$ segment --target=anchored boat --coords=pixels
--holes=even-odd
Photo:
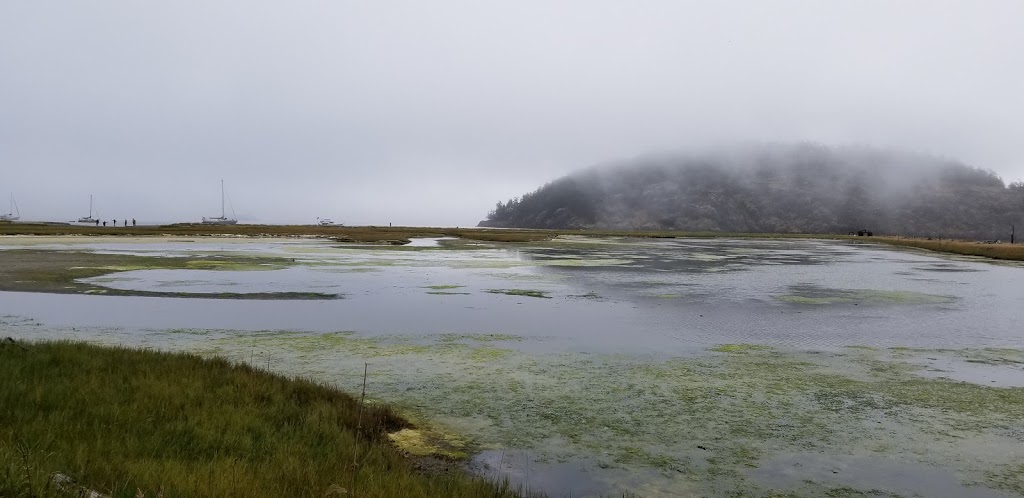
[[[80,217],[77,221],[80,223],[85,223],[94,224],[99,220],[93,217],[93,197],[94,196],[90,195],[90,200],[89,215],[86,217]]]
[[[17,205],[15,201],[12,193],[10,197],[10,208],[9,213],[0,215],[0,221],[15,221],[20,219],[20,212]]]
[[[237,223],[237,219],[235,219],[234,209],[233,212],[233,218],[227,218],[225,212],[225,204],[224,181],[221,179],[221,208],[221,215],[218,217],[202,217],[202,223],[212,225],[233,225]]]

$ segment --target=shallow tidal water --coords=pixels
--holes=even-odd
[[[343,246],[318,239],[203,239],[3,238],[0,248],[98,252],[169,257],[239,255],[282,258],[287,264],[245,271],[136,269],[93,278],[89,282],[114,289],[197,293],[316,292],[340,295],[341,299],[312,301],[175,298],[0,293],[0,324],[5,335],[27,339],[66,338],[214,354],[355,389],[368,362],[372,397],[401,406],[453,452],[471,453],[473,470],[558,496],[584,496],[630,492],[646,496],[769,494],[776,491],[845,496],[1018,496],[1024,488],[1024,426],[1013,397],[1024,384],[1024,284],[1024,269],[1019,265],[862,244],[810,240],[696,239],[562,239],[540,244],[500,244],[421,240],[411,247]]]

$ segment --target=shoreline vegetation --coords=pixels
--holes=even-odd
[[[364,403],[354,395],[305,379],[284,377],[252,365],[190,354],[64,342],[18,342],[8,339],[0,343],[0,426],[0,496],[25,498],[79,496],[137,497],[141,496],[298,497],[392,497],[517,497],[525,494],[506,483],[470,475],[459,460],[404,450],[395,434],[418,434],[417,428],[387,405]]]
[[[13,249],[4,251],[0,264],[0,291],[39,292],[47,293],[184,298],[280,300],[342,299],[343,295],[315,292],[267,292],[235,293],[231,292],[207,293],[130,290],[122,290],[89,283],[87,279],[124,271],[148,269],[226,270],[268,270],[288,267],[293,261],[283,258],[232,256],[165,257],[58,251],[42,251],[30,249]]]
[[[510,229],[443,227],[393,227],[371,226],[357,227],[301,225],[245,225],[215,226],[196,224],[182,224],[129,227],[97,227],[67,224],[0,222],[0,235],[85,236],[126,236],[131,237],[166,236],[304,237],[321,238],[343,243],[402,245],[417,237],[451,237],[478,242],[543,242],[562,236],[659,238],[782,238],[856,241],[914,248],[946,253],[1005,260],[1024,261],[1024,244],[995,243],[964,240],[893,236],[862,237],[836,234],[768,233],[705,232],[637,230],[565,229]]]

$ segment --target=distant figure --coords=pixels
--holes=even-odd
[[[116,226],[116,219],[112,220],[112,224],[115,228]]]
[[[127,227],[128,225],[128,221],[126,218],[124,221],[124,225],[122,226]]]
[[[105,227],[107,226],[107,222],[105,221],[103,221],[103,226]]]
[[[100,223],[100,221],[99,220],[95,220],[95,225],[98,227]]]
[[[136,226],[136,221],[133,217],[132,221],[132,225],[133,227]]]

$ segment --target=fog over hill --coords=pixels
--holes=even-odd
[[[586,169],[553,181],[521,197],[499,203],[479,226],[543,228],[661,229],[701,231],[805,233],[845,233],[865,228],[880,234],[888,234],[1009,240],[1010,225],[1024,226],[1024,182],[1007,185],[995,173],[951,160],[863,147],[828,147],[814,144],[746,146],[700,152],[653,156]]]

